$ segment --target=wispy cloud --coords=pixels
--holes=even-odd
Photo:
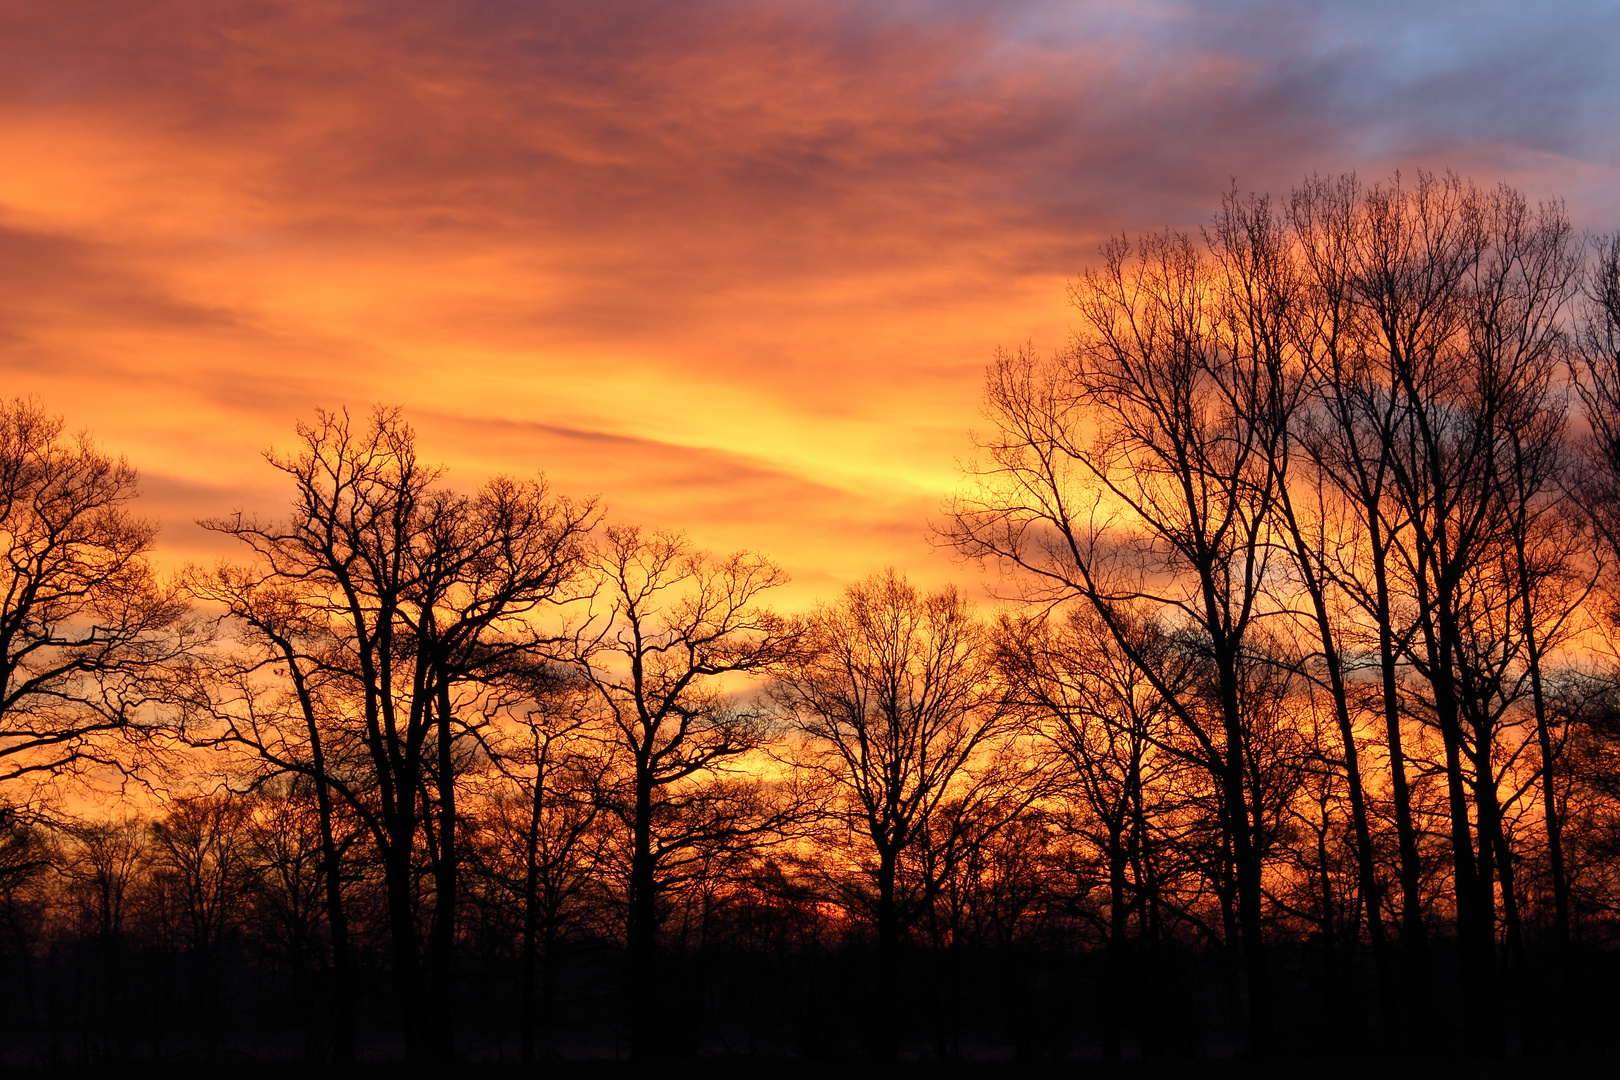
[[[0,369],[171,485],[161,513],[180,521],[231,491],[262,492],[269,477],[256,455],[317,405],[403,403],[460,481],[542,467],[569,490],[600,493],[624,513],[689,528],[704,544],[769,548],[812,582],[853,575],[885,561],[932,567],[921,520],[948,484],[976,417],[981,367],[996,343],[1062,341],[1062,285],[1110,231],[1199,222],[1234,174],[1245,187],[1282,189],[1306,172],[1448,166],[1568,197],[1585,227],[1620,225],[1614,68],[1605,52],[1620,16],[1601,5],[994,3],[629,2],[567,5],[385,3],[223,4],[157,0],[145,5],[0,4]]]

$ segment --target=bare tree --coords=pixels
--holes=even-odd
[[[340,795],[353,801],[369,789],[358,761],[364,754],[363,742],[342,723],[352,705],[343,671],[341,640],[321,609],[298,585],[271,573],[224,564],[209,573],[192,570],[187,584],[194,597],[223,609],[231,630],[177,668],[173,693],[183,709],[189,738],[198,744],[246,751],[245,774],[261,785],[305,779],[313,796],[321,861],[322,902],[331,951],[330,1054],[336,1064],[354,1061],[354,988],[348,918],[344,904],[342,854],[350,840],[341,821]]]
[[[473,757],[490,685],[551,641],[538,620],[546,607],[574,598],[585,568],[582,541],[595,507],[553,498],[544,483],[495,478],[470,497],[442,487],[443,470],[419,462],[413,433],[396,411],[377,409],[367,425],[355,429],[346,414],[319,414],[315,423],[298,428],[302,447],[295,455],[266,457],[294,483],[293,513],[285,522],[266,524],[239,514],[204,524],[245,543],[257,558],[247,567],[222,566],[212,577],[195,576],[193,589],[223,606],[244,629],[248,670],[272,669],[290,682],[293,727],[256,710],[246,693],[221,710],[196,683],[205,712],[226,725],[222,738],[250,747],[273,766],[311,776],[323,804],[332,792],[345,801],[375,842],[384,868],[395,975],[410,1056],[446,1059],[452,1054],[454,953],[459,861],[456,839],[456,781]],[[418,856],[426,852],[434,886],[427,946],[429,982],[422,994],[416,905]],[[341,923],[330,807],[323,811],[334,932]],[[338,733],[345,766],[341,774],[332,768],[329,732]]]
[[[1129,999],[1126,971],[1130,914],[1137,913],[1138,940],[1150,933],[1148,912],[1162,902],[1155,874],[1143,870],[1154,865],[1154,848],[1161,845],[1161,803],[1185,786],[1185,771],[1202,765],[1180,752],[1164,700],[1120,647],[1092,609],[1075,607],[1059,620],[1043,615],[1002,621],[997,650],[1013,702],[1057,758],[1060,770],[1055,791],[1069,812],[1063,817],[1069,832],[1099,854],[1106,893],[1106,984],[1103,1011],[1103,1056],[1106,1061],[1120,1061]],[[1182,654],[1183,671],[1175,673],[1177,646],[1173,639],[1151,624],[1126,625],[1138,657],[1164,656],[1154,664],[1178,691],[1198,670]],[[1150,998],[1142,1007],[1146,1024],[1152,1026],[1161,1003],[1152,999],[1159,972],[1146,972]],[[1143,1045],[1144,1056],[1152,1056],[1154,1046]]]
[[[285,954],[292,968],[292,996],[301,1003],[305,1026],[304,1060],[315,1064],[326,1057],[329,1041],[341,1041],[334,1028],[352,1022],[352,1002],[335,994],[319,995],[316,981],[319,934],[328,915],[326,836],[310,776],[284,773],[270,777],[248,797],[246,829],[248,882],[244,890],[258,935]],[[337,841],[340,851],[357,838],[350,830]],[[342,940],[346,979],[348,962],[346,933]],[[337,975],[335,954],[328,974]],[[334,1057],[353,1057],[339,1052]]]
[[[160,879],[170,886],[170,892],[184,919],[197,1017],[203,1025],[205,1052],[213,1058],[219,1029],[220,966],[218,953],[222,938],[243,914],[239,906],[249,878],[246,806],[240,797],[223,791],[219,794],[183,796],[172,800],[167,813],[153,824],[154,864]]]
[[[1620,232],[1594,240],[1595,263],[1587,275],[1574,348],[1568,360],[1588,433],[1574,445],[1580,467],[1573,485],[1574,517],[1584,525],[1585,538],[1597,555],[1597,610],[1592,613],[1607,642],[1612,664],[1620,618]],[[1611,779],[1616,773],[1606,751],[1612,743],[1616,711],[1607,693],[1566,693],[1562,696],[1576,700],[1553,712],[1582,722],[1578,770],[1612,794]],[[1556,934],[1565,953],[1563,967],[1566,986],[1572,974],[1567,945],[1571,916],[1567,867],[1557,866],[1564,858],[1562,823],[1569,811],[1559,806],[1550,740],[1542,754],[1549,841],[1556,851],[1555,872],[1562,872],[1567,881]],[[1566,992],[1566,1004],[1573,1005],[1576,997]],[[1603,820],[1601,810],[1588,819]]]
[[[0,405],[0,784],[11,802],[27,802],[31,793],[17,782],[43,784],[90,767],[126,769],[132,765],[128,738],[149,735],[155,726],[153,670],[187,646],[181,630],[186,607],[180,591],[160,581],[147,560],[157,530],[154,524],[131,515],[128,505],[137,497],[137,473],[128,463],[99,451],[88,435],[66,436],[62,419],[48,415],[37,401],[17,399]]]
[[[922,593],[891,569],[847,588],[839,603],[818,609],[807,622],[806,657],[780,674],[773,692],[806,742],[794,764],[829,791],[829,813],[839,832],[853,839],[857,908],[868,905],[877,930],[879,974],[869,1015],[872,1051],[879,1057],[892,1058],[898,1049],[898,958],[902,935],[930,911],[940,891],[972,851],[1005,827],[1036,795],[1035,779],[1008,745],[1013,719],[995,679],[990,634],[954,587]]]
[[[1380,350],[1368,348],[1366,339],[1390,321],[1371,317],[1360,284],[1367,279],[1360,252],[1367,244],[1362,190],[1352,176],[1331,180],[1313,178],[1292,193],[1289,212],[1308,298],[1299,330],[1311,363],[1315,406],[1292,431],[1309,464],[1322,531],[1316,544],[1290,502],[1286,507],[1304,585],[1315,610],[1323,644],[1323,665],[1334,693],[1348,773],[1359,774],[1359,761],[1352,765],[1354,737],[1344,738],[1349,701],[1341,711],[1339,695],[1347,692],[1343,657],[1347,639],[1353,648],[1356,628],[1344,615],[1324,621],[1330,584],[1360,606],[1373,623],[1379,661],[1381,706],[1399,856],[1402,972],[1412,1015],[1409,1032],[1419,1040],[1427,1039],[1434,1026],[1428,944],[1422,917],[1421,864],[1402,724],[1399,668],[1405,635],[1398,619],[1391,553],[1409,525],[1403,515],[1391,511],[1392,458],[1404,412]],[[1388,1014],[1387,974],[1381,971],[1386,1045],[1397,1036]],[[1366,850],[1357,827],[1364,892],[1373,900],[1366,881]],[[1377,903],[1366,906],[1369,929],[1379,935]],[[1422,338],[1423,330],[1409,327],[1405,333]]]
[[[980,444],[990,460],[972,473],[977,486],[953,503],[949,537],[963,554],[1016,568],[1025,599],[1048,603],[1075,598],[1092,605],[1116,642],[1204,749],[1204,763],[1220,788],[1219,812],[1230,849],[1248,991],[1251,1047],[1262,1054],[1271,1046],[1270,986],[1265,956],[1260,808],[1249,785],[1244,668],[1262,660],[1252,645],[1254,623],[1265,614],[1286,415],[1289,406],[1278,302],[1240,304],[1232,282],[1273,289],[1283,246],[1282,226],[1266,199],[1225,200],[1207,256],[1185,234],[1163,233],[1106,244],[1102,268],[1085,274],[1070,290],[1083,327],[1066,353],[1047,361],[1028,351],[999,354],[988,375],[988,411],[997,431]],[[1143,610],[1189,632],[1209,661],[1209,680],[1181,690],[1133,642],[1125,613]]]
[[[614,802],[630,847],[627,898],[628,1003],[633,1056],[645,1058],[664,1052],[659,1020],[663,1006],[657,968],[660,896],[684,870],[700,862],[715,847],[750,842],[779,828],[783,820],[758,799],[761,781],[748,774],[744,757],[759,748],[766,734],[763,712],[728,692],[721,680],[767,675],[796,654],[801,634],[795,625],[759,605],[760,595],[786,582],[785,574],[763,557],[744,552],[717,560],[693,549],[682,535],[618,526],[607,528],[594,558],[606,607],[582,626],[573,663],[592,688],[615,740],[628,758],[625,790]]]
[[[129,1026],[127,1003],[124,999],[126,935],[135,895],[149,870],[152,856],[149,822],[135,815],[80,822],[64,830],[62,850],[57,864],[68,884],[69,896],[76,912],[82,934],[95,942],[100,969],[93,974],[100,991],[91,996],[98,1015],[104,1053],[122,1053]]]
[[[1337,365],[1333,376],[1350,382],[1327,387],[1341,436],[1365,447],[1346,473],[1356,478],[1354,494],[1373,542],[1370,590],[1359,566],[1339,578],[1378,621],[1384,655],[1386,709],[1394,716],[1393,646],[1422,678],[1444,749],[1462,989],[1470,1037],[1481,1047],[1501,1043],[1494,993],[1496,889],[1500,883],[1509,923],[1513,924],[1512,856],[1504,841],[1497,739],[1505,716],[1521,697],[1526,649],[1538,669],[1533,620],[1524,621],[1521,593],[1530,579],[1514,570],[1512,534],[1551,477],[1547,467],[1560,424],[1548,398],[1561,336],[1560,313],[1568,301],[1576,269],[1567,219],[1559,205],[1532,208],[1509,187],[1485,193],[1455,177],[1420,174],[1416,186],[1377,185],[1355,198],[1353,185],[1341,184],[1326,201],[1333,210],[1352,200],[1341,238],[1330,228],[1317,232],[1318,278],[1342,283],[1354,313],[1353,370]],[[1390,724],[1391,761],[1398,763],[1399,729]],[[1501,481],[1515,471],[1529,487]],[[1405,608],[1404,626],[1395,626],[1397,606]],[[1404,892],[1416,892],[1408,866]],[[1523,472],[1534,459],[1539,476]]]
[[[603,875],[606,809],[620,757],[604,741],[588,686],[567,670],[547,665],[536,668],[520,681],[528,707],[517,713],[492,745],[498,766],[493,789],[484,793],[478,823],[486,851],[487,870],[501,881],[503,893],[520,911],[518,958],[521,1061],[532,1062],[546,1035],[554,997],[555,952],[564,929],[582,916],[583,896]]]

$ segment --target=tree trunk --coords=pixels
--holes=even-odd
[[[1407,777],[1399,710],[1397,659],[1392,622],[1390,592],[1385,564],[1386,550],[1376,507],[1369,507],[1368,514],[1371,537],[1384,716],[1399,855],[1399,872],[1402,888],[1400,935],[1404,984],[1412,1014],[1409,1042],[1417,1049],[1431,1042],[1437,1033],[1433,1007],[1430,954],[1422,918],[1421,869]]]
[[[895,852],[879,849],[877,930],[878,934],[878,976],[874,987],[876,999],[869,1011],[870,1023],[869,1048],[872,1058],[891,1062],[898,1054],[899,1042],[896,1024],[899,1002],[898,975],[900,932],[900,921],[895,899],[896,857]]]
[[[1165,1056],[1164,1032],[1167,1021],[1159,943],[1160,937],[1160,918],[1157,881],[1152,869],[1151,852],[1148,848],[1148,833],[1139,774],[1133,774],[1131,802],[1135,840],[1131,847],[1131,864],[1138,901],[1138,937],[1146,983],[1142,1013],[1141,1053],[1142,1059],[1151,1060]]]
[[[1262,880],[1261,856],[1254,831],[1256,815],[1251,815],[1245,782],[1246,768],[1235,655],[1228,654],[1218,657],[1225,728],[1226,750],[1222,780],[1225,787],[1229,832],[1232,840],[1239,923],[1248,996],[1249,1050],[1256,1056],[1268,1056],[1272,1048],[1272,1025],[1269,976],[1263,939]]]
[[[324,897],[332,956],[331,1025],[331,1059],[334,1065],[347,1066],[355,1062],[355,1031],[353,975],[348,940],[348,926],[342,895],[341,862],[334,834],[330,796],[323,775],[317,784],[325,884]]]
[[[424,1048],[419,1025],[418,980],[418,947],[411,886],[411,858],[409,848],[397,833],[383,854],[391,949],[399,1011],[405,1039],[407,1060],[413,1063],[422,1061]]]
[[[1512,987],[1518,1016],[1521,1045],[1520,1052],[1527,1057],[1539,1056],[1541,1040],[1541,1022],[1539,1003],[1530,984],[1531,975],[1520,914],[1512,855],[1502,825],[1499,806],[1490,813],[1492,838],[1495,849],[1501,887],[1507,949],[1512,968]]]
[[[454,1059],[455,983],[455,934],[458,900],[458,855],[456,837],[456,805],[454,751],[448,683],[441,680],[437,693],[437,856],[432,867],[435,889],[434,914],[430,929],[429,954],[430,992],[429,1052],[433,1060],[446,1064]]]
[[[1522,527],[1516,535],[1516,550],[1523,615],[1523,623],[1537,740],[1541,758],[1540,781],[1554,908],[1553,932],[1554,958],[1553,1014],[1567,1025],[1569,998],[1569,956],[1570,946],[1569,889],[1562,844],[1561,816],[1558,809],[1553,749],[1541,665],[1541,642],[1536,627],[1524,532]],[[1563,1037],[1569,1042],[1568,1026]]]
[[[1328,851],[1326,841],[1328,826],[1326,800],[1321,803],[1323,818],[1316,835],[1319,882],[1319,901],[1321,910],[1318,921],[1322,952],[1323,1006],[1324,1011],[1321,1035],[1324,1047],[1334,1046],[1339,1026],[1350,1027],[1341,1007],[1337,966],[1334,905],[1332,892]]]
[[[536,957],[538,918],[538,835],[542,810],[544,774],[543,765],[536,777],[528,835],[525,841],[525,874],[523,924],[520,957],[520,1059],[525,1064],[533,1063],[535,1053],[535,1035]]]
[[[1125,899],[1126,853],[1120,824],[1116,823],[1110,832],[1109,845],[1110,918],[1109,936],[1106,948],[1107,988],[1104,1010],[1103,1058],[1105,1062],[1116,1063],[1122,1059],[1122,1026],[1126,989],[1124,984],[1127,914]]]
[[[331,998],[331,1059],[334,1065],[347,1066],[355,1062],[354,988],[348,937],[348,926],[342,895],[341,860],[335,837],[333,806],[321,735],[307,686],[298,674],[297,659],[289,642],[282,646],[290,671],[294,673],[296,687],[305,718],[311,747],[311,762],[316,798],[321,845],[324,882],[324,897],[332,957]]]
[[[1448,643],[1437,640],[1430,616],[1426,615],[1424,628],[1430,668],[1429,679],[1444,747],[1456,913],[1461,1005],[1469,1052],[1489,1052],[1498,1034],[1488,1029],[1487,1015],[1489,995],[1487,986],[1494,972],[1493,930],[1480,908],[1480,871],[1470,826],[1462,762],[1463,738],[1452,675],[1452,653]]]
[[[631,1053],[632,1059],[645,1060],[659,1056],[660,1044],[657,1022],[658,996],[656,982],[657,907],[655,869],[653,864],[651,808],[652,776],[644,769],[637,770],[633,826],[633,846],[627,936]]]
[[[1359,883],[1373,956],[1378,990],[1381,1038],[1386,1050],[1392,1049],[1396,1038],[1398,1007],[1384,936],[1375,861],[1360,768],[1341,660],[1333,635],[1321,578],[1317,575],[1285,490],[1281,498],[1296,548],[1297,560],[1313,605],[1341,739],[1356,846]]]

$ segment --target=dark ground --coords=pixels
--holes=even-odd
[[[442,1077],[467,1077],[473,1080],[769,1080],[1033,1080],[1349,1080],[1546,1080],[1620,1077],[1620,1061],[1610,1058],[1481,1061],[1450,1058],[1282,1058],[1261,1062],[1240,1059],[1106,1065],[1093,1061],[1026,1063],[875,1063],[857,1060],[809,1062],[790,1059],[699,1058],[667,1063],[592,1062],[549,1062],[527,1067],[511,1063],[462,1064],[437,1068],[408,1068],[399,1064],[364,1065],[344,1072],[310,1065],[231,1062],[127,1066],[77,1067],[54,1070],[12,1070],[7,1075],[82,1078],[120,1077],[186,1080],[220,1077],[244,1080],[342,1077],[360,1080],[425,1080]]]

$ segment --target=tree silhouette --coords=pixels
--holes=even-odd
[[[870,1047],[875,1056],[892,1059],[898,1049],[898,955],[902,936],[930,911],[939,893],[971,851],[1007,825],[1034,796],[1037,785],[1007,745],[1011,717],[993,673],[989,635],[964,598],[951,587],[924,594],[891,569],[848,588],[840,602],[817,610],[807,624],[804,659],[779,674],[773,692],[806,742],[793,764],[829,790],[827,812],[838,832],[853,837],[854,893],[869,910],[877,931],[878,971],[870,1013]]]
[[[765,674],[794,658],[801,638],[796,626],[757,604],[761,594],[786,582],[786,576],[768,560],[746,552],[716,560],[691,548],[683,536],[615,525],[607,529],[594,558],[604,606],[579,630],[573,662],[594,691],[617,745],[628,758],[626,787],[614,804],[627,833],[629,856],[627,899],[628,1004],[633,1057],[646,1058],[668,1052],[659,1016],[665,1007],[656,963],[661,896],[674,876],[698,864],[713,847],[744,843],[779,829],[784,819],[759,801],[758,784],[741,769],[742,757],[759,748],[766,734],[762,713],[724,691],[721,678]]]
[[[180,591],[160,581],[147,560],[157,529],[128,510],[137,493],[137,473],[127,462],[102,454],[87,435],[65,436],[63,420],[47,414],[38,402],[18,399],[0,405],[0,695],[0,784],[12,806],[31,802],[31,782],[46,785],[92,768],[127,769],[133,765],[132,750],[158,727],[156,670],[187,647],[189,636],[181,633],[186,604]]]
[[[456,844],[456,785],[487,714],[479,709],[489,685],[515,666],[525,665],[552,640],[534,618],[544,607],[572,599],[585,569],[582,541],[595,508],[551,498],[545,484],[497,478],[469,497],[439,486],[443,470],[418,462],[413,432],[394,411],[379,410],[358,430],[345,415],[324,413],[298,430],[303,447],[295,456],[266,456],[294,485],[292,514],[284,523],[266,524],[239,515],[205,524],[245,543],[256,557],[246,568],[227,564],[192,585],[199,594],[225,606],[261,653],[248,659],[249,670],[269,666],[289,680],[305,737],[295,742],[279,720],[266,729],[252,707],[209,711],[228,725],[227,739],[248,745],[279,768],[311,775],[322,802],[332,927],[342,926],[339,870],[327,791],[337,793],[362,823],[380,854],[387,890],[389,928],[402,1022],[412,1058],[452,1056],[455,925],[460,857]],[[416,904],[417,858],[425,850],[435,886],[427,945],[429,980],[423,1002]],[[324,730],[340,731],[348,763],[343,776],[329,768]]]

